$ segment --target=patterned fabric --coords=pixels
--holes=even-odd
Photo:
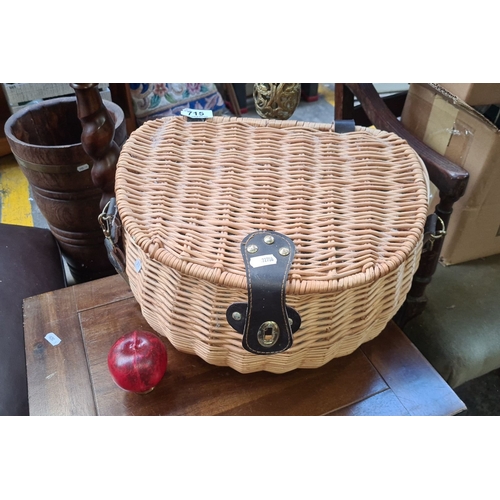
[[[136,117],[137,117],[138,126],[148,120],[166,116],[179,115],[183,108],[187,108],[205,110],[212,110],[214,115],[223,113],[225,106],[222,97],[213,83],[132,83],[129,84]]]

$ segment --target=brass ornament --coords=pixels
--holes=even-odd
[[[285,120],[291,117],[298,105],[300,100],[301,90],[301,83],[255,83],[253,93],[256,111],[262,118],[269,119],[274,119]]]

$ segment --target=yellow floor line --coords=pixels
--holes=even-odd
[[[319,83],[321,84],[318,84],[318,93],[325,98],[325,100],[333,106],[335,106],[335,91],[330,88],[329,88],[323,84]]]
[[[335,91],[328,87],[323,84],[318,84],[318,93],[325,98],[325,100],[333,106],[335,106]],[[372,125],[367,128],[370,128],[375,129],[375,126]]]
[[[34,226],[31,205],[29,198],[29,184],[26,178],[12,156],[0,157],[0,190],[1,212],[1,222],[11,224],[26,226]]]

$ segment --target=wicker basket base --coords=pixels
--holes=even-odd
[[[247,302],[246,290],[232,289],[183,274],[152,259],[127,235],[127,266],[131,287],[135,296],[141,298],[140,303],[143,316],[152,328],[160,334],[166,336],[176,349],[183,352],[197,355],[210,364],[231,367],[242,374],[260,371],[283,373],[299,368],[318,368],[334,358],[350,354],[362,344],[376,337],[400,308],[410,288],[412,277],[418,266],[422,244],[418,245],[404,264],[385,276],[364,285],[332,293],[308,295],[287,295],[287,303],[301,314],[302,326],[294,335],[294,344],[287,352],[271,355],[257,355],[247,352],[242,346],[242,337],[226,322],[226,308],[234,302]],[[392,290],[391,295],[383,292],[388,289]]]

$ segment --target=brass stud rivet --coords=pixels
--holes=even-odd
[[[235,321],[239,321],[243,318],[242,317],[241,313],[240,313],[236,311],[232,313],[232,317]]]
[[[283,247],[279,249],[279,254],[283,256],[288,256],[290,253],[290,249],[287,247]]]
[[[269,245],[274,243],[274,237],[271,235],[269,234],[264,237],[264,242]]]
[[[258,251],[258,247],[256,245],[252,244],[247,247],[247,251],[250,253],[256,253]]]

